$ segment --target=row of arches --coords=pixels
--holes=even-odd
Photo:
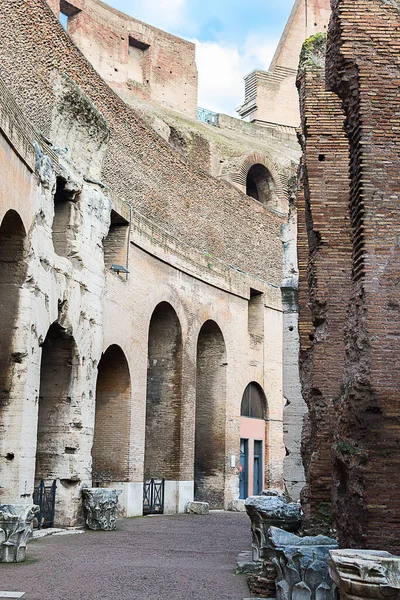
[[[144,457],[144,478],[161,477],[167,480],[181,481],[181,468],[183,448],[182,416],[183,406],[183,379],[182,368],[183,350],[181,326],[176,312],[168,302],[161,302],[154,310],[149,324]],[[226,347],[222,332],[216,322],[209,320],[203,324],[197,339],[194,444],[194,461],[195,499],[209,501],[212,507],[224,506],[225,473],[227,468],[226,443],[227,369]],[[80,449],[70,423],[74,379],[79,378],[79,358],[73,335],[55,321],[50,327],[42,346],[39,395],[35,479],[70,478],[69,460]],[[99,363],[95,396],[95,415],[92,454],[92,479],[95,484],[130,481],[130,448],[132,383],[127,360],[120,346],[112,345],[104,353]],[[26,234],[22,221],[15,211],[9,210],[0,225],[0,332],[2,343],[0,347],[0,388],[3,399],[1,406],[6,405],[10,387],[10,373],[20,291],[26,272],[25,248]],[[256,414],[244,415],[242,403],[242,416],[266,419],[266,412],[264,408]]]
[[[172,306],[166,302],[161,302],[154,311],[149,324],[144,465],[144,479],[161,478],[172,481],[181,480],[183,394],[182,387],[182,334],[179,320]],[[222,333],[215,321],[207,321],[200,330],[197,346],[197,356],[194,461],[195,495],[198,500],[207,500],[213,506],[223,506],[225,458],[226,382],[226,350]],[[99,483],[129,480],[128,460],[130,400],[131,393],[129,368],[124,354],[118,346],[110,346],[104,354],[99,364],[96,397],[96,412],[93,451],[93,480]],[[118,438],[122,441],[117,448],[115,442]]]

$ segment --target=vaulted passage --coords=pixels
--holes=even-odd
[[[182,383],[182,343],[180,323],[174,309],[167,302],[162,302],[155,308],[150,322],[148,344],[148,360],[147,383],[145,460],[144,468],[145,479],[152,477],[175,481],[179,479],[181,442],[180,428],[181,423]]]
[[[26,264],[24,260],[24,246],[26,234],[23,224],[17,212],[10,210],[5,215],[0,227],[0,406],[8,399],[11,383],[9,379],[10,365],[12,361],[12,344],[18,310],[20,294],[20,288],[24,280],[26,269]]]
[[[254,164],[248,172],[246,183],[246,194],[251,197],[264,204],[270,203],[274,200],[275,192],[275,185],[271,174],[265,166],[261,164]]]
[[[123,482],[129,480],[129,446],[131,385],[128,364],[124,354],[120,347],[112,344],[106,351],[101,358],[98,368],[98,374],[96,392],[96,404],[94,438],[92,453],[92,479],[94,484],[101,484],[107,482]]]
[[[203,326],[199,335],[197,349],[196,413],[195,422],[195,463],[194,467],[195,479],[195,500],[209,502],[211,508],[219,508],[224,506],[225,447],[226,403],[226,348],[221,330],[214,321],[207,321]]]
[[[76,350],[73,338],[57,323],[53,323],[49,330],[42,348],[41,370],[39,400],[38,425],[35,479],[50,481],[57,478],[67,480],[74,479],[74,468],[72,456],[78,450],[75,436],[71,436],[71,389]]]

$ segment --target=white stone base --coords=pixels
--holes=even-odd
[[[143,482],[130,482],[126,483],[118,482],[111,482],[106,484],[102,484],[102,487],[113,488],[123,491],[119,497],[118,506],[119,516],[126,518],[143,515]],[[194,495],[194,480],[189,481],[165,481],[164,500],[164,514],[168,514],[185,513],[187,504],[193,501]]]
[[[245,500],[243,499],[236,499],[238,500],[233,500],[230,504],[228,509],[229,511],[238,512],[245,512]]]
[[[194,483],[192,479],[191,481],[165,481],[164,511],[164,514],[170,514],[183,513],[186,511],[186,507],[189,502],[193,501],[194,495]]]
[[[118,500],[118,510],[119,516],[126,518],[138,516],[143,516],[143,482],[113,482],[103,486],[101,487],[114,488],[118,490],[123,490]]]
[[[195,502],[190,502],[187,504],[186,511],[188,513],[196,514],[201,515],[208,515],[209,513],[209,505],[207,502],[203,502],[193,501]]]

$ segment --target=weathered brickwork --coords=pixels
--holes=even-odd
[[[144,214],[190,245],[201,248],[233,265],[279,285],[281,278],[281,252],[280,229],[284,218],[239,192],[225,182],[211,178],[204,173],[191,168],[151,129],[124,103],[109,88],[79,52],[43,0],[34,0],[28,4],[20,0],[11,3],[4,1],[0,3],[4,27],[0,53],[2,59],[1,74],[8,86],[18,94],[19,101],[34,123],[47,137],[51,137],[58,83],[56,73],[60,72],[72,79],[96,105],[110,125],[110,138],[101,174],[102,179],[110,187],[111,195],[129,200]],[[266,240],[262,245],[255,241],[259,236]],[[59,140],[53,137],[52,142],[58,146]],[[18,59],[23,55],[24,61]]]
[[[346,545],[384,549],[399,553],[400,499],[397,473],[400,467],[399,439],[400,433],[399,423],[400,413],[398,397],[400,374],[398,367],[400,316],[398,308],[400,263],[398,246],[400,179],[398,164],[399,158],[399,137],[398,93],[400,80],[399,48],[400,10],[398,2],[389,0],[365,0],[355,3],[348,0],[339,0],[332,3],[333,17],[329,34],[327,61],[327,80],[330,88],[341,97],[346,117],[345,125],[350,147],[350,176],[351,180],[350,209],[353,249],[353,278],[346,339],[345,381],[338,406],[338,426],[334,449],[334,496],[337,526],[341,542]]]
[[[181,113],[194,117],[196,113],[197,103],[197,72],[194,53],[194,44],[136,20],[104,4],[90,0],[80,0],[68,3],[77,11],[70,11],[67,27],[71,38],[105,81],[127,101],[132,96],[138,96],[173,109]]]
[[[307,420],[303,432],[303,455],[308,483],[302,493],[307,528],[326,529],[331,526],[331,495],[332,487],[331,450],[334,435],[335,405],[341,392],[345,355],[344,334],[351,276],[351,248],[348,209],[349,194],[348,161],[348,144],[343,125],[344,118],[340,100],[334,93],[325,91],[325,66],[326,35],[320,33],[304,43],[297,84],[299,89],[303,133],[303,163],[301,171],[301,192],[299,196],[299,225],[298,240],[300,283],[299,287],[300,321],[300,362],[303,394],[308,406]]]
[[[400,180],[398,165],[399,149],[398,91],[400,80],[399,46],[400,8],[397,1],[375,0],[333,0],[326,59],[326,87],[321,69],[307,67],[299,79],[304,138],[304,195],[299,193],[299,204],[303,205],[299,237],[302,368],[303,388],[309,407],[309,422],[303,440],[308,485],[303,500],[309,525],[317,525],[322,515],[318,505],[320,500],[328,518],[332,505],[333,523],[343,547],[375,548],[400,553],[398,534],[400,519],[398,472],[400,467],[398,394],[400,375],[397,365],[400,320],[398,306],[400,261],[398,247]]]
[[[294,128],[299,127],[300,119],[298,101],[295,84],[300,51],[304,40],[315,33],[327,31],[330,14],[330,0],[296,0],[277,48],[268,71],[254,70],[245,79],[245,101],[238,111],[241,117],[249,121],[268,124],[276,124]]]

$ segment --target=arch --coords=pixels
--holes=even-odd
[[[246,387],[242,397],[241,408],[241,416],[258,419],[266,419],[268,412],[267,401],[264,392],[259,384],[255,382],[251,382]]]
[[[249,168],[246,178],[246,194],[265,205],[273,203],[276,194],[275,183],[270,172],[263,164],[255,163]]]
[[[26,272],[25,250],[26,234],[22,220],[17,212],[10,209],[4,216],[0,228],[0,337],[1,341],[0,348],[0,399],[7,401],[10,391],[11,381],[9,380],[10,368],[13,359],[12,354],[12,345],[20,297],[20,289],[24,281]]]
[[[70,460],[70,455],[75,453],[78,449],[70,427],[72,398],[73,373],[77,357],[77,350],[73,336],[56,322],[50,326],[42,348],[40,379],[36,457],[35,479],[48,481],[58,478],[67,480],[71,479]]]
[[[195,455],[194,466],[195,488],[195,499],[201,501],[208,501],[211,508],[220,508],[224,506],[225,464],[226,389],[226,347],[222,332],[216,322],[208,319],[200,330],[197,345],[195,435]]]
[[[152,477],[158,477],[174,481],[178,480],[180,471],[182,391],[182,337],[180,321],[173,307],[168,302],[161,302],[154,310],[149,324],[148,349],[147,387],[146,398],[146,428],[144,474],[146,480]]]
[[[129,481],[130,412],[131,402],[131,381],[128,363],[124,353],[120,347],[114,344],[108,347],[102,356],[98,366],[98,374],[97,378],[94,434],[92,452],[92,480],[97,485],[112,482],[124,482]]]

